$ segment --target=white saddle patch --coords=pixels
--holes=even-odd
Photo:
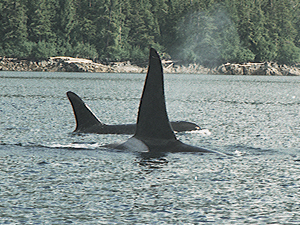
[[[129,139],[126,142],[121,145],[121,146],[127,150],[135,152],[149,152],[149,148],[141,141],[140,140],[133,137]]]

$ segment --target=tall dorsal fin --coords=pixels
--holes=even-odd
[[[104,125],[104,124],[100,122],[100,121],[96,116],[90,109],[82,100],[79,96],[74,93],[70,91],[69,90],[66,94],[72,106],[74,112],[76,123],[76,127],[75,131],[84,131],[89,128],[96,125]]]
[[[137,125],[136,132],[134,136],[140,139],[155,139],[176,140],[176,137],[170,125],[166,110],[164,91],[163,72],[160,58],[158,54],[155,49],[151,48],[150,51],[148,71],[140,103],[138,115],[137,120]]]

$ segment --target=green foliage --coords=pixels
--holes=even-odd
[[[208,66],[212,66],[228,62],[242,62],[253,61],[257,62],[268,61],[277,61],[281,63],[294,63],[300,61],[300,6],[299,1],[291,0],[187,0],[145,0],[139,1],[129,0],[0,0],[0,56],[42,59],[59,55],[117,61],[128,60],[139,62],[147,60],[149,47],[155,47],[159,52],[187,63],[198,63]]]
[[[28,37],[26,25],[27,18],[25,12],[26,10],[24,5],[21,0],[9,1],[11,0],[2,0],[1,5],[2,5],[1,10],[1,18],[0,22],[1,26],[1,32],[0,30],[1,37],[0,44],[4,50],[4,54],[7,56],[18,57],[26,57],[28,53],[28,44],[27,37]]]
[[[224,62],[238,62],[241,60],[238,56],[243,56],[243,60],[252,58],[249,54],[245,54],[244,49],[241,45],[237,30],[222,6],[220,4],[217,8],[213,8],[205,13],[201,12],[194,13],[189,15],[183,19],[178,28],[178,35],[180,38],[180,43],[177,47],[178,57],[188,63],[199,63],[206,66],[214,66]]]
[[[58,38],[56,47],[57,55],[60,56],[73,56],[73,49],[72,45],[68,42],[64,42],[63,40],[59,39]]]
[[[279,63],[284,64],[288,64],[295,63],[300,61],[300,48],[296,47],[293,42],[285,41],[284,41],[279,45],[278,55],[277,59]]]
[[[138,61],[142,59],[146,59],[149,51],[148,49],[140,49],[140,47],[136,46],[135,46],[131,49],[130,54],[130,58],[134,61]]]
[[[31,57],[35,59],[46,59],[57,54],[56,48],[55,44],[50,42],[50,43],[43,40],[44,41],[39,41],[38,43],[34,43],[31,53]]]
[[[73,49],[73,53],[71,54],[70,55],[74,57],[87,58],[93,59],[98,58],[98,54],[96,49],[95,47],[90,45],[91,44],[86,44],[78,43]]]
[[[245,48],[241,48],[238,53],[237,55],[237,59],[236,62],[242,62],[240,63],[246,62],[250,62],[254,61],[255,57],[255,54],[250,51],[252,50]]]
[[[54,23],[58,38],[62,40],[62,41],[69,42],[70,40],[70,34],[76,22],[75,20],[75,16],[76,10],[74,6],[74,1],[72,0],[57,0],[56,9],[56,17]]]
[[[29,41],[35,42],[36,43],[40,41],[54,41],[56,35],[52,32],[51,27],[51,14],[53,13],[51,9],[50,2],[51,1],[41,0],[29,0],[26,5],[27,7],[27,28],[29,36],[28,37]]]

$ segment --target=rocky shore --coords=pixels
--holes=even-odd
[[[217,74],[223,74],[232,75],[236,74],[241,75],[258,75],[279,76],[300,76],[300,64],[292,66],[283,65],[279,65],[276,63],[268,62],[264,62],[266,63],[257,63],[235,64],[229,64],[231,63],[224,64],[218,67],[215,72]]]
[[[79,58],[65,57],[52,57],[47,60],[38,61],[22,60],[14,58],[10,58],[0,57],[0,71],[33,71],[56,72],[95,72],[128,73],[146,73],[147,67],[141,67],[133,65],[129,62],[117,62],[106,65],[94,62],[91,60]],[[261,63],[253,63],[237,64],[227,63],[215,68],[206,68],[197,64],[191,64],[187,66],[182,65],[178,65],[172,61],[162,61],[165,73],[199,74],[242,75],[258,75],[281,76],[300,76],[300,64],[292,66],[283,65],[279,65],[276,63],[269,62]]]

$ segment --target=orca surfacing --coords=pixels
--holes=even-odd
[[[136,124],[131,124],[109,125],[105,124],[100,121],[97,117],[78,95],[77,96],[74,92],[68,91],[66,94],[72,106],[75,117],[76,123],[76,127],[74,132],[83,133],[111,134],[134,134],[136,130]],[[189,131],[202,130],[199,126],[194,123],[183,121],[176,121],[170,123],[174,131],[178,132]]]
[[[171,127],[166,110],[164,91],[163,72],[160,58],[155,49],[151,48],[150,51],[148,70],[141,99],[140,102],[138,114],[135,134],[123,144],[119,145],[110,145],[104,146],[116,149],[143,152],[154,153],[177,152],[189,152],[212,153],[217,153],[215,152],[198,147],[185,144],[177,139]]]

